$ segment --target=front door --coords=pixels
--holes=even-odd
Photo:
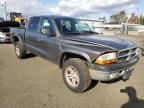
[[[40,30],[39,34],[37,38],[37,49],[38,47],[41,51],[44,57],[46,57],[46,58],[55,62],[58,62],[58,54],[60,49],[59,48],[59,41],[56,36],[52,35],[47,35],[42,33],[41,30],[43,28],[47,26],[54,32],[55,32],[51,19],[47,18],[43,18],[42,21],[40,28]]]

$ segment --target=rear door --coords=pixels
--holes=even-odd
[[[37,38],[39,36],[38,32],[38,28],[40,23],[40,17],[32,17],[29,22],[29,24],[25,34],[25,42],[26,50],[27,48],[30,52],[35,53],[37,54],[39,51],[39,49],[37,47],[37,41],[38,43]]]

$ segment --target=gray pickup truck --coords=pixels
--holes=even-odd
[[[61,69],[62,67],[62,74],[64,81],[68,88],[74,92],[83,92],[90,87],[91,79],[101,81],[109,81],[120,78],[125,80],[129,79],[131,73],[134,69],[135,64],[139,61],[139,57],[137,45],[132,42],[127,41],[122,39],[108,36],[100,35],[97,33],[80,19],[71,17],[61,16],[36,16],[30,18],[26,29],[15,28],[11,29],[11,36],[13,43],[15,47],[16,56],[21,59],[25,57],[27,52],[30,52],[41,57],[51,61],[54,63],[58,64]]]

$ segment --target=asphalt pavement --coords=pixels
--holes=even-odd
[[[91,88],[87,91],[83,93],[79,93],[77,94],[70,91],[65,85],[63,81],[61,71],[58,66],[48,61],[36,56],[29,55],[29,57],[25,59],[21,60],[17,59],[15,55],[13,45],[3,43],[5,44],[0,44],[0,108],[144,108],[144,57],[141,58],[134,71],[131,77],[128,81],[124,82],[121,80],[114,82],[101,82],[93,81]],[[143,44],[144,38],[133,38],[131,39],[137,42]]]

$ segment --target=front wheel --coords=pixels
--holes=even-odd
[[[70,59],[66,61],[65,61],[62,72],[63,77],[64,81],[67,86],[71,91],[79,93],[83,92],[87,89],[88,89],[91,83],[91,80],[89,72],[88,67],[85,62],[85,61],[82,60],[77,58],[73,58],[71,59]]]
[[[23,47],[20,42],[16,42],[15,45],[15,51],[16,55],[19,59],[23,59],[26,55],[26,51]]]

